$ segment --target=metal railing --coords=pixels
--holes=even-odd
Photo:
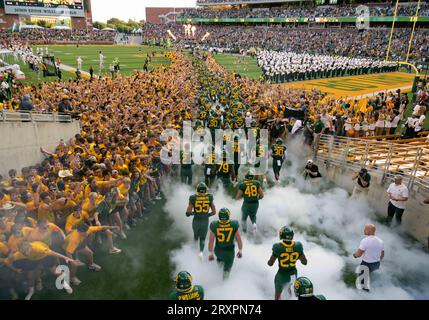
[[[72,118],[70,115],[54,113],[49,113],[27,112],[19,112],[5,111],[5,110],[0,112],[0,122],[55,122],[68,123],[72,122]]]
[[[327,165],[332,165],[344,168],[349,168],[358,170],[362,168],[366,168],[371,172],[381,176],[381,183],[388,181],[398,174],[403,176],[404,183],[408,184],[409,189],[417,192],[422,191],[429,194],[429,143],[424,138],[407,140],[383,141],[340,137],[336,137],[329,135],[322,135],[319,141],[315,147],[316,152],[315,156],[317,160],[323,162]]]

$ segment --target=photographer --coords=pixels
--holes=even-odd
[[[356,184],[353,191],[352,197],[357,197],[360,195],[364,195],[365,197],[368,193],[369,187],[370,187],[371,177],[367,169],[363,168],[358,172],[356,172],[352,178],[352,180],[356,182]]]
[[[303,175],[305,180],[311,181],[311,185],[317,189],[319,189],[321,184],[322,176],[317,165],[311,160],[308,160],[306,167],[304,169]]]

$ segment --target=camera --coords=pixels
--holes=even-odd
[[[359,176],[362,177],[366,176],[368,172],[367,169],[361,169],[359,173]]]

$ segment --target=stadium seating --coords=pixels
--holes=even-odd
[[[190,9],[184,10],[182,14],[177,17],[182,18],[287,18],[310,17],[353,17],[358,16],[358,5],[333,6],[305,7],[287,7],[257,8],[230,9],[226,10],[212,10],[208,8]],[[395,7],[388,4],[368,5],[370,16],[393,16]],[[401,4],[398,8],[397,16],[414,16],[417,8],[416,4]],[[422,4],[419,10],[419,16],[429,16],[429,6],[426,4]],[[207,0],[207,2],[216,2],[211,0]],[[201,5],[204,1],[198,1]],[[226,0],[225,3],[232,2]],[[245,0],[240,2],[246,3]],[[219,3],[223,1],[216,1]]]

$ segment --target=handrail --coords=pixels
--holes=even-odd
[[[423,139],[414,139],[408,140],[408,144],[401,141],[392,140],[382,141],[341,137],[335,137],[331,135],[322,135],[316,148],[315,153],[315,158],[329,165],[333,165],[342,168],[349,168],[356,169],[365,168],[381,177],[381,181],[384,182],[393,176],[398,174],[403,176],[404,183],[408,184],[409,189],[416,191],[424,190],[429,193],[429,142]]]
[[[28,112],[16,112],[4,110],[0,112],[0,123],[3,122],[53,122],[68,123],[72,122],[72,118],[69,114],[50,113]]]

